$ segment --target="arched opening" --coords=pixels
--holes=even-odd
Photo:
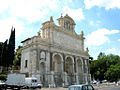
[[[41,74],[45,74],[45,64],[46,63],[42,62],[40,64],[40,72]]]
[[[71,58],[69,57],[67,57],[66,61],[65,65],[66,63],[65,67],[66,73],[69,74],[73,73],[73,62]]]
[[[53,68],[54,72],[58,73],[62,73],[62,61],[60,55],[58,55],[58,54],[54,56],[54,70]]]
[[[45,85],[45,63],[43,62],[40,63],[40,69],[39,67],[40,71],[40,80],[44,87]]]
[[[62,86],[62,76],[63,68],[62,59],[60,55],[56,54],[54,57],[53,68],[54,73],[54,77],[55,85],[58,86]]]
[[[65,64],[65,70],[67,74],[68,85],[69,84],[70,85],[74,84],[75,80],[74,71],[74,66],[73,68],[74,64],[73,61],[71,57],[67,57]]]
[[[78,59],[77,62],[77,70],[78,74],[81,74],[82,72],[82,63],[80,59]]]

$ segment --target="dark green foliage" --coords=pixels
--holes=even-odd
[[[116,79],[116,80],[119,79],[120,79],[119,76],[119,74],[115,72],[120,72],[120,66],[119,68],[120,64],[118,64],[120,61],[120,57],[118,55],[114,55],[110,54],[110,55],[99,57],[97,60],[91,61],[90,66],[90,70],[92,77],[94,77],[97,81],[97,79],[102,80],[106,79],[112,81]]]
[[[105,53],[101,52],[100,53],[98,56],[98,58],[106,56]]]
[[[7,75],[3,75],[1,73],[0,77],[0,80],[5,81],[7,80]]]
[[[13,62],[15,53],[14,49],[15,51],[15,27],[13,31],[13,27],[11,30],[11,34],[9,40],[9,44],[7,39],[4,43],[0,43],[0,66],[7,67],[7,68],[11,65],[13,65]]]
[[[0,67],[2,64],[2,50],[3,44],[4,43],[0,42]]]
[[[15,50],[14,52],[15,48],[15,28],[14,31],[12,27],[11,32],[11,34],[9,39],[8,48],[8,52],[9,62],[8,60],[9,64],[9,65],[13,65],[14,55],[15,57]]]
[[[21,50],[19,50],[23,47],[19,46],[18,47],[18,48],[16,52],[15,58],[13,62],[14,65],[16,66],[20,66],[21,56]]]
[[[111,65],[110,67],[105,73],[106,78],[111,81],[116,81],[120,80],[120,60],[119,63],[115,65]]]
[[[2,46],[1,61],[2,66],[6,67],[7,65],[7,53],[8,55],[7,50],[7,41],[9,40],[6,40]]]

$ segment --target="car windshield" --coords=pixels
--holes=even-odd
[[[94,90],[93,86],[91,85],[83,85],[79,86],[70,86],[68,90]]]
[[[90,85],[84,85],[83,87],[82,85],[82,90],[94,90],[92,86]]]
[[[78,87],[74,86],[73,87],[69,87],[69,89],[67,90],[81,90],[80,87],[76,86]]]

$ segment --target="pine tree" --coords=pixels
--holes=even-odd
[[[15,57],[15,50],[14,52],[15,48],[15,27],[13,31],[13,27],[12,26],[11,32],[10,39],[9,37],[8,50],[8,57],[9,57],[8,61],[9,65],[13,65],[14,55]]]
[[[6,40],[2,46],[1,61],[2,66],[7,67],[7,53],[8,55],[7,50],[7,41],[9,40]]]
[[[3,42],[0,42],[0,66],[2,66],[2,52]]]

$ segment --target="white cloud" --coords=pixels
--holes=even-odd
[[[1,13],[6,10],[9,6],[10,0],[1,0],[0,3],[0,13]]]
[[[120,56],[120,51],[119,49],[118,55]]]
[[[76,9],[72,9],[67,6],[66,6],[62,8],[64,13],[64,14],[68,14],[70,16],[75,20],[81,21],[79,20],[85,19],[85,18],[83,14],[82,8]]]
[[[120,39],[117,40],[120,41]]]
[[[12,26],[15,27],[16,31],[16,39],[18,39],[24,30],[25,27],[23,26],[30,24],[34,22],[39,21],[47,15],[49,14],[49,10],[57,10],[59,6],[58,0],[43,0],[45,1],[41,0],[0,0],[0,18],[1,16],[0,21],[0,42],[4,42],[5,40],[9,38]]]
[[[119,30],[110,30],[103,28],[105,29],[99,29],[95,31],[90,34],[89,33],[86,37],[86,40],[88,41],[84,42],[88,45],[94,45],[98,46],[103,44],[108,41],[109,41],[109,38],[105,35],[111,35],[112,34],[119,33]]]
[[[18,0],[20,1],[16,0],[1,0],[0,3],[0,13],[4,13],[2,12],[7,11],[7,13],[11,16],[12,16],[25,19],[28,23],[30,23],[38,21],[43,18],[47,15],[49,14],[49,10],[51,9],[52,10],[57,10],[59,9],[59,5],[60,5],[58,0],[43,0],[45,1],[41,0]]]
[[[23,31],[24,31],[24,23],[19,21],[15,18],[11,18],[13,17],[3,20],[0,20],[0,42],[4,42],[7,38],[8,40],[11,32],[12,25],[14,28],[15,26],[16,33],[15,31],[16,35],[16,39],[18,39]]]
[[[112,8],[120,8],[120,0],[84,0],[85,5],[86,9],[89,9],[95,6],[101,7],[105,7],[106,10],[108,10]]]
[[[110,48],[112,49],[108,49],[104,52],[108,53],[111,53],[116,51],[116,48]]]
[[[95,23],[92,21],[90,21],[89,24],[92,25]]]
[[[28,23],[30,23],[38,21],[43,18],[45,17],[45,14],[46,16],[49,12],[49,10],[47,9],[45,9],[42,11],[31,9],[26,9],[19,11],[21,10],[16,9],[12,9],[11,11],[11,15],[16,17],[25,18],[23,19],[27,20]]]
[[[69,0],[70,3],[72,3],[72,0]]]

